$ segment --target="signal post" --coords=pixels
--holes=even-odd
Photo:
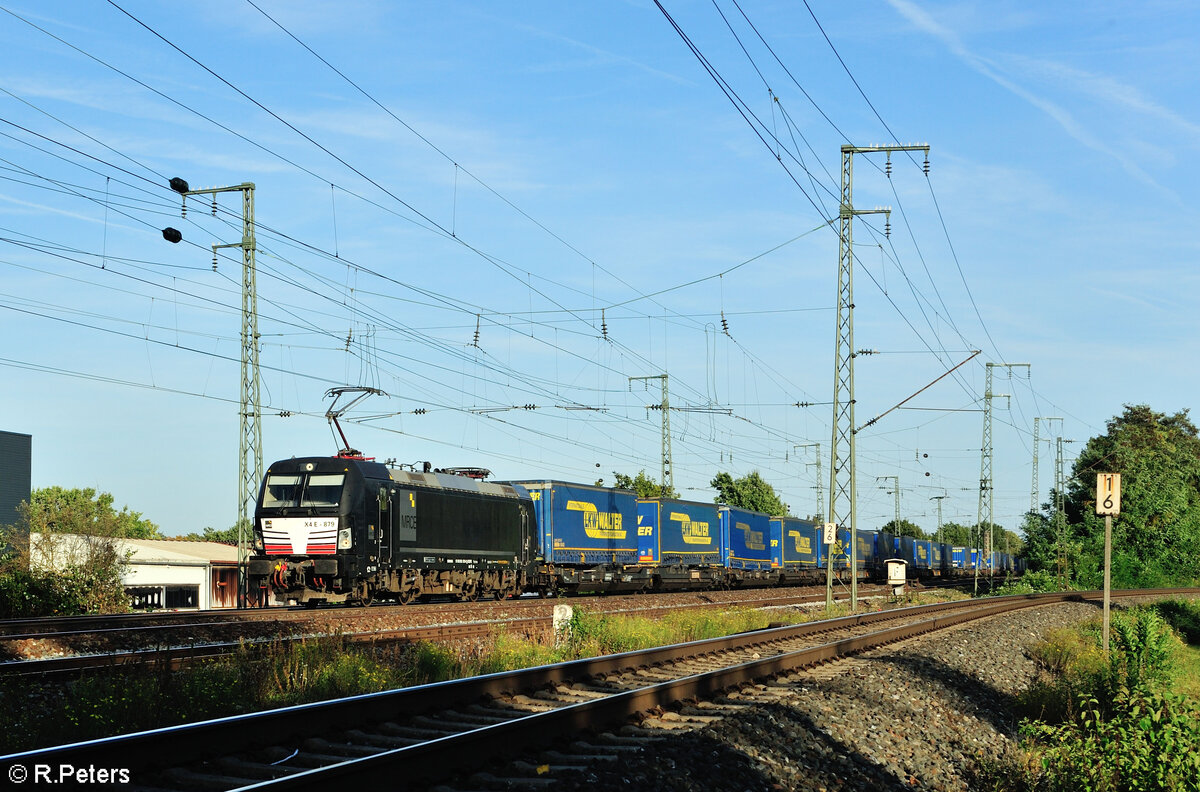
[[[1097,515],[1105,516],[1103,612],[1102,635],[1103,649],[1107,653],[1109,649],[1110,625],[1112,517],[1120,514],[1120,473],[1098,473],[1097,478],[1095,506]]]

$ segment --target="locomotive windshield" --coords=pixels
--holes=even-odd
[[[344,474],[268,474],[262,500],[262,508],[305,507],[329,507],[338,505],[344,482]]]

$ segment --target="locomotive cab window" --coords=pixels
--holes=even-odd
[[[273,474],[268,476],[263,494],[263,508],[276,508],[296,505],[298,498],[302,479],[302,475],[281,475]]]
[[[339,505],[345,476],[340,474],[271,474],[267,478],[262,500],[262,506],[267,509],[299,506],[306,507],[333,507]]]
[[[344,479],[344,474],[311,474],[304,489],[301,506],[314,507],[337,506],[341,496]]]

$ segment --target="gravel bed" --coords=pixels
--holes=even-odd
[[[1035,678],[1036,670],[1025,649],[1050,630],[1099,616],[1098,604],[1066,603],[1005,614],[860,655],[849,660],[806,672],[791,684],[796,693],[781,701],[751,706],[693,732],[669,733],[664,740],[635,758],[564,778],[555,789],[649,789],[726,792],[742,790],[933,790],[944,792],[972,789],[970,780],[983,758],[992,761],[1016,755],[1014,699]],[[729,700],[754,700],[753,691],[729,696]]]

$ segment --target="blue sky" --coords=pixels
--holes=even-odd
[[[222,250],[214,271],[211,246],[239,241],[240,205],[227,195],[214,218],[204,198],[189,199],[187,219],[165,181],[179,175],[196,188],[255,183],[265,460],[336,451],[325,417],[327,388],[361,384],[385,390],[346,416],[351,444],[378,459],[489,467],[495,477],[587,481],[659,469],[658,391],[628,378],[669,373],[675,484],[686,497],[709,501],[714,473],[760,471],[801,515],[817,509],[815,442],[827,469],[831,436],[840,145],[929,143],[929,177],[920,157],[871,155],[855,158],[854,207],[890,206],[890,240],[878,215],[855,221],[855,347],[879,351],[856,361],[857,421],[864,424],[981,349],[967,365],[859,434],[859,527],[876,528],[894,515],[887,476],[899,476],[904,516],[931,530],[942,491],[947,521],[975,522],[985,361],[1031,363],[1010,381],[997,370],[994,441],[996,522],[1015,528],[1030,499],[1033,417],[1062,416],[1041,434],[1084,442],[1129,402],[1171,412],[1194,404],[1197,315],[1198,8],[1188,3],[871,3],[664,0],[662,5],[742,105],[737,109],[654,3],[220,1],[199,4],[3,1],[0,17],[0,338],[0,428],[33,435],[33,486],[96,487],[175,534],[232,524],[237,512],[240,266],[236,251]],[[1041,445],[1041,500],[1053,480],[1053,445]],[[170,224],[186,241],[172,247],[159,233]]]

